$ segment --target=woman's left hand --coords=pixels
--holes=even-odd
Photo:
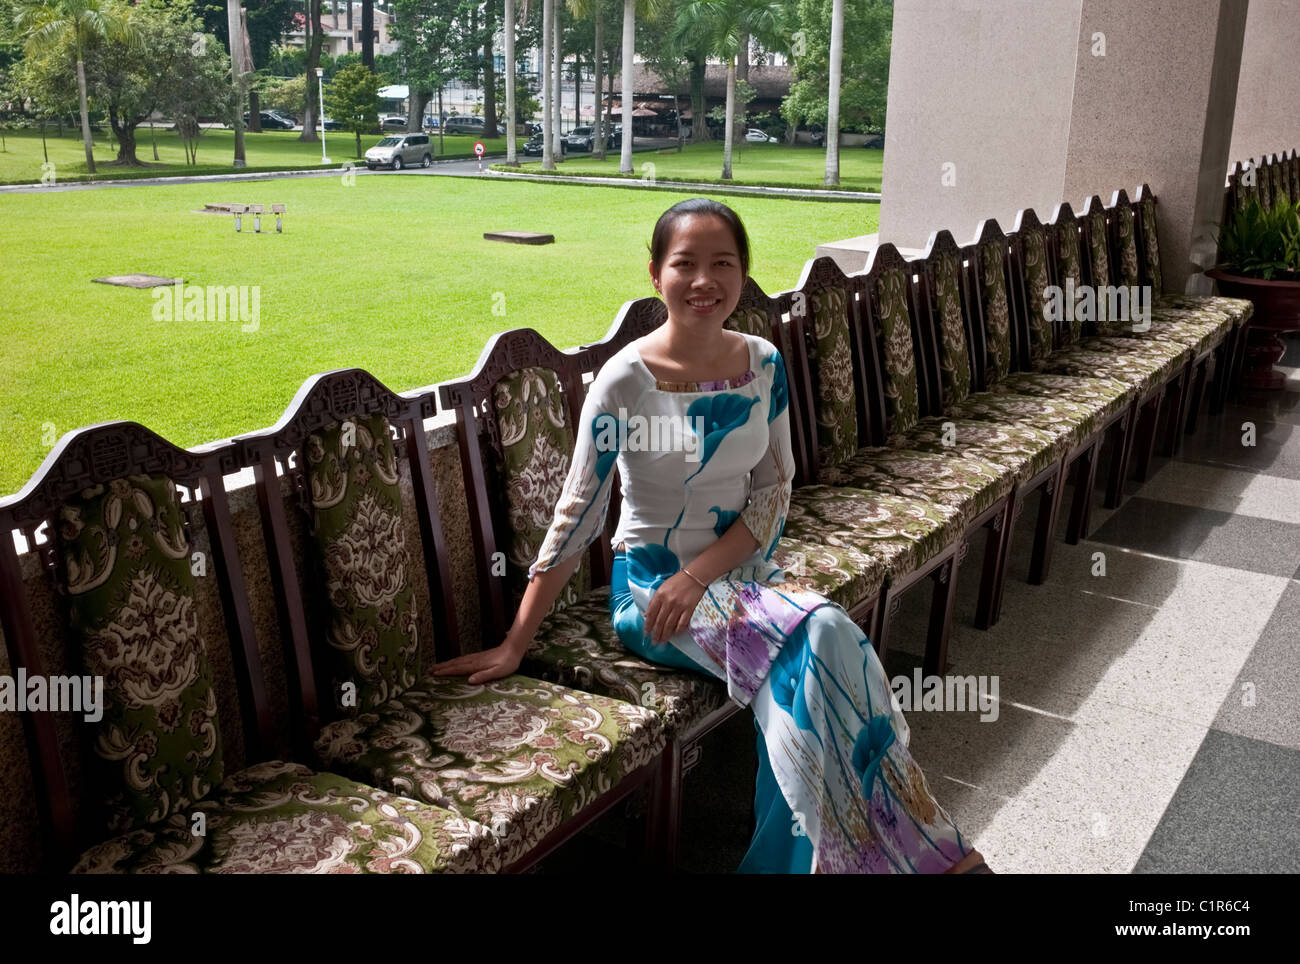
[[[687,628],[694,612],[705,592],[705,588],[683,572],[679,572],[660,585],[651,598],[645,617],[645,630],[655,645],[660,645]]]

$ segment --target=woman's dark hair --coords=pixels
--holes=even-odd
[[[739,216],[731,208],[717,201],[704,198],[692,198],[677,203],[662,214],[656,223],[649,246],[652,261],[661,269],[667,254],[666,249],[679,220],[690,215],[711,215],[722,219],[730,228],[733,233],[744,276],[749,276],[750,254],[747,232]]]

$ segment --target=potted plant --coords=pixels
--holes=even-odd
[[[1280,333],[1300,330],[1300,201],[1293,202],[1282,192],[1266,210],[1257,197],[1251,197],[1244,208],[1218,231],[1219,263],[1204,273],[1217,282],[1220,295],[1249,299],[1255,307],[1249,323],[1243,383],[1250,389],[1281,389],[1286,379],[1272,367],[1285,354],[1285,346],[1279,337]]]

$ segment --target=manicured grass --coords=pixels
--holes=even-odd
[[[709,183],[815,188],[824,188],[825,150],[808,145],[746,144],[732,151],[732,181],[721,181],[723,144],[717,141],[686,145],[681,152],[636,153],[633,158],[633,174],[619,175],[620,157],[618,151],[607,151],[606,161],[601,162],[584,153],[569,153],[563,162],[557,162],[555,173],[563,175],[598,175],[614,177],[649,178]],[[883,150],[842,147],[840,151],[840,189],[879,192],[882,176]],[[521,158],[522,172],[542,173],[540,158]]]
[[[234,131],[223,129],[207,129],[199,140],[196,166],[186,165],[183,143],[176,133],[156,127],[159,162],[153,162],[152,138],[148,126],[137,129],[137,156],[147,167],[121,167],[111,164],[116,156],[116,144],[106,132],[95,134],[96,181],[128,178],[232,173]],[[248,168],[275,170],[320,167],[321,143],[299,142],[300,132],[269,131],[245,136],[245,154]],[[0,183],[40,182],[45,159],[39,131],[25,130],[5,133],[6,151],[0,153]],[[55,127],[47,127],[46,146],[57,181],[89,180],[79,131],[65,127],[63,137],[57,137]],[[357,161],[355,136],[346,132],[326,132],[326,148],[333,166]],[[474,139],[466,135],[447,135],[444,139],[445,156],[472,155]],[[362,153],[377,142],[381,135],[362,135]],[[485,141],[489,151],[504,150],[505,140]],[[431,139],[435,154],[439,150],[436,133]]]
[[[398,391],[468,374],[491,333],[515,327],[533,327],[562,348],[594,340],[605,334],[623,301],[654,294],[647,273],[649,235],[659,214],[686,194],[470,178],[377,174],[356,177],[350,187],[335,177],[253,182],[156,186],[0,196],[0,291],[4,291],[6,344],[0,359],[0,493],[16,490],[33,474],[55,437],[76,427],[113,419],[135,419],[185,447],[274,423],[306,376],[353,365],[367,369]],[[791,287],[818,243],[875,231],[876,205],[726,196],[752,233],[754,279],[770,293]],[[183,278],[188,285],[261,286],[258,330],[243,332],[239,321],[155,321],[153,292],[91,283],[93,278],[136,272]],[[193,213],[208,202],[287,203],[284,235],[250,233],[235,234],[230,216]],[[521,229],[555,233],[554,245],[530,246],[484,241],[483,231]]]

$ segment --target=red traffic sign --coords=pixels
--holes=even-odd
[[[482,142],[475,142],[474,147],[474,151],[475,155],[480,157],[484,155],[485,151],[485,148]]]

